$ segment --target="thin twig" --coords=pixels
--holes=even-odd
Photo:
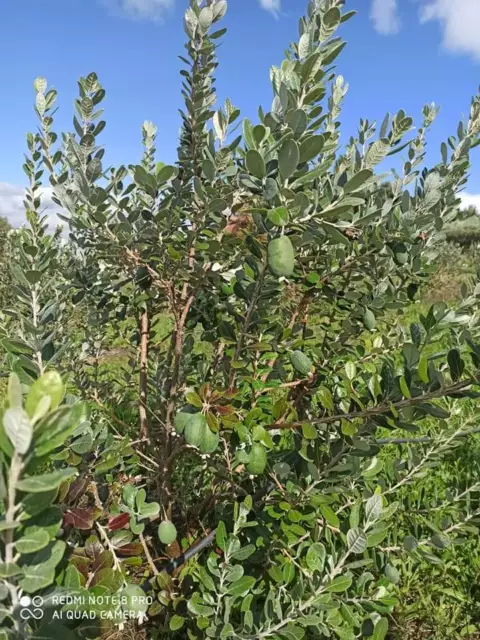
[[[233,361],[238,361],[242,351],[244,341],[249,329],[251,322],[263,284],[266,272],[267,266],[268,265],[264,264],[259,274],[251,300],[239,335],[233,359]],[[229,389],[233,388],[235,377],[235,369],[232,368],[229,377]]]
[[[145,539],[142,533],[140,533],[139,536],[140,541],[142,545],[149,565],[154,575],[159,575],[159,572],[153,560],[149,550]]]
[[[266,428],[270,430],[283,429],[296,429],[301,428],[303,424],[308,423],[313,425],[318,424],[329,424],[343,420],[348,420],[363,419],[385,414],[391,412],[392,408],[399,410],[409,407],[418,405],[430,400],[440,398],[453,393],[457,393],[462,390],[474,384],[478,384],[478,378],[475,377],[455,384],[449,387],[443,387],[435,391],[430,392],[394,403],[385,404],[361,411],[339,414],[332,416],[327,416],[311,420],[304,420],[295,422],[275,423],[270,424]]]
[[[140,438],[147,438],[149,434],[147,413],[146,409],[147,405],[148,377],[148,363],[149,341],[149,318],[148,309],[146,308],[140,312],[139,324],[140,330],[140,359],[139,382],[139,394]]]
[[[171,471],[173,463],[183,452],[187,450],[194,451],[195,449],[186,444],[182,444],[172,451],[166,462],[166,467]]]
[[[112,411],[108,409],[105,405],[99,398],[97,389],[95,389],[92,394],[92,398],[101,409],[117,424],[125,429],[130,430],[132,426],[123,421],[115,415]]]
[[[111,553],[113,557],[114,567],[115,570],[121,571],[121,566],[119,561],[116,555],[115,549],[110,540],[104,528],[96,521],[96,526],[108,549]]]
[[[431,436],[425,436],[418,438],[397,438],[399,439],[392,438],[378,439],[373,442],[378,445],[386,445],[391,444],[395,445],[410,444],[427,444],[433,441],[435,439]],[[465,431],[459,432],[455,435],[455,439],[459,439],[467,437],[471,435],[480,433],[480,428],[476,428],[469,431]]]

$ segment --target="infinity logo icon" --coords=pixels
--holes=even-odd
[[[22,607],[20,610],[20,616],[23,620],[27,620],[32,618],[36,620],[40,620],[44,616],[44,612],[41,607],[43,606],[44,602],[43,598],[40,596],[34,596],[32,599],[28,596],[21,596],[19,603]]]

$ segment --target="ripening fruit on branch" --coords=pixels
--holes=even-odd
[[[178,434],[181,435],[184,433],[186,427],[191,420],[194,414],[186,412],[187,411],[177,412],[174,422],[175,429]]]
[[[207,425],[205,416],[201,413],[196,413],[191,415],[189,420],[185,427],[184,434],[186,442],[190,445],[199,448],[202,441],[204,432]]]
[[[219,437],[218,433],[214,433],[206,424],[202,440],[200,444],[200,449],[201,453],[208,454],[213,453],[218,448],[219,442]]]
[[[249,454],[249,458],[246,467],[247,471],[252,475],[259,475],[263,473],[266,467],[267,461],[267,456],[265,448],[262,444],[258,443],[254,443]]]
[[[366,309],[366,310],[363,317],[363,323],[366,329],[370,330],[371,331],[375,328],[376,324],[376,319],[374,314],[370,309]]]
[[[291,353],[290,358],[292,365],[297,372],[302,375],[307,375],[311,373],[313,368],[313,364],[309,357],[305,355],[302,351],[298,350]]]
[[[168,545],[172,544],[177,538],[177,531],[175,526],[171,521],[165,520],[159,525],[158,530],[158,535],[159,539],[163,544]]]
[[[292,275],[295,267],[295,254],[293,246],[290,240],[287,236],[281,236],[270,241],[267,251],[268,255],[268,267],[273,274],[279,277],[288,277]]]
[[[212,453],[218,448],[219,442],[219,435],[211,430],[208,425],[205,416],[201,413],[193,413],[179,412],[175,419],[175,428],[178,434],[184,433],[185,441],[191,446],[198,448],[201,453],[208,454]]]

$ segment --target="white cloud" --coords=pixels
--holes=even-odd
[[[126,15],[134,19],[143,19],[157,21],[162,21],[166,13],[173,8],[175,4],[175,0],[98,0],[116,14],[122,15]],[[273,14],[277,17],[281,9],[281,4],[282,0],[259,0],[260,6]],[[198,0],[199,3],[203,0]]]
[[[434,20],[438,20],[441,24],[443,29],[443,43],[446,48],[455,52],[470,54],[480,61],[480,39],[479,35],[480,15],[480,0],[426,0],[425,6],[421,9],[420,18],[422,23]]]
[[[25,188],[21,186],[8,183],[0,182],[0,217],[6,218],[13,227],[19,227],[26,222],[25,209],[23,202],[25,194]],[[57,214],[61,209],[52,200],[52,188],[43,188],[42,195],[41,212],[48,217],[49,227],[54,228],[59,224],[65,225],[65,223],[58,218]]]
[[[281,8],[281,0],[260,0],[260,4],[262,8],[273,13],[275,15],[277,15]]]
[[[167,11],[173,8],[176,0],[100,0],[113,11],[117,13],[125,14],[134,19],[143,19],[157,21],[161,21]]]
[[[400,20],[398,10],[397,0],[372,0],[370,16],[376,30],[383,35],[389,35],[397,33],[400,29]]]
[[[480,0],[415,0],[422,4],[419,14],[421,24],[437,20],[441,24],[443,46],[450,51],[471,55],[480,62],[480,39],[478,35],[480,20]],[[370,16],[376,30],[380,33],[387,35],[398,33],[401,26],[398,10],[399,0],[371,0],[371,9]]]
[[[472,205],[476,207],[479,213],[480,213],[480,194],[476,195],[465,192],[461,195],[462,205],[466,207],[472,206]]]

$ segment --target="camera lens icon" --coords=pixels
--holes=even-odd
[[[32,598],[28,596],[22,596],[19,601],[20,606],[22,607],[20,610],[20,616],[22,620],[27,620],[32,619],[39,620],[43,617],[44,613],[43,609],[42,609],[44,602],[43,598],[40,596],[35,596]]]

